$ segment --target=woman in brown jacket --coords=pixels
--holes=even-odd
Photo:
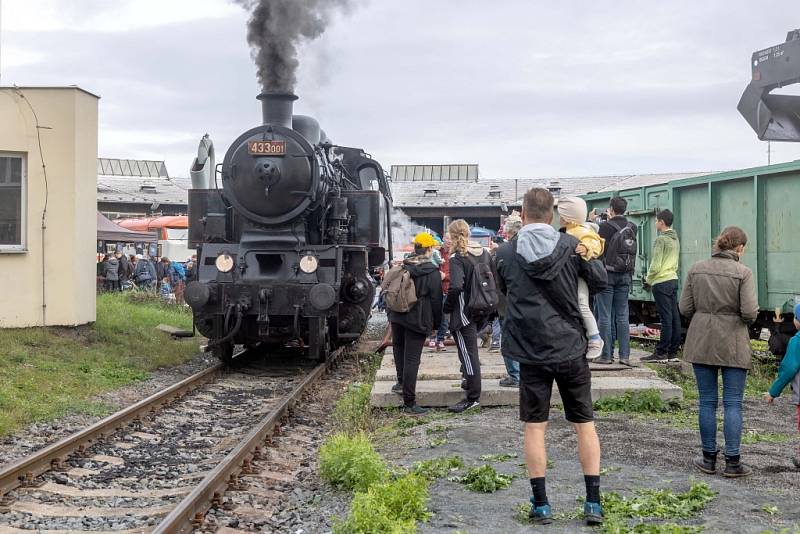
[[[752,271],[739,261],[747,242],[747,236],[740,228],[731,226],[724,229],[715,242],[715,251],[711,258],[694,264],[687,275],[679,305],[681,313],[691,320],[684,348],[684,360],[693,364],[699,395],[699,424],[702,447],[702,457],[694,458],[693,463],[701,472],[715,474],[717,456],[716,435],[716,416],[718,401],[718,374],[722,373],[723,391],[725,454],[726,465],[722,475],[729,477],[738,477],[750,475],[753,470],[740,462],[740,447],[742,428],[742,404],[747,372],[753,366],[748,325],[754,322],[759,313]]]

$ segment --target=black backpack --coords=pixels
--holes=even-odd
[[[496,312],[499,301],[497,287],[488,253],[484,252],[480,257],[474,259],[470,258],[473,268],[472,276],[470,282],[470,290],[469,301],[467,305],[467,310],[471,317],[488,317]]]
[[[629,222],[623,227],[610,220],[606,222],[616,229],[616,232],[607,243],[603,260],[606,267],[607,271],[621,273],[631,273],[634,271],[636,258],[638,254],[636,231],[636,227],[633,223]]]

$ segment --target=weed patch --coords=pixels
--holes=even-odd
[[[416,462],[413,467],[413,472],[419,476],[427,480],[432,481],[436,479],[443,478],[455,471],[464,467],[464,461],[458,456],[449,456]]]
[[[506,488],[510,486],[515,476],[500,474],[491,466],[486,464],[482,466],[471,468],[464,477],[453,477],[451,480],[462,483],[469,489],[473,491],[487,493],[492,493],[498,490]]]
[[[383,460],[374,449],[369,439],[363,434],[348,436],[344,434],[337,434],[327,439],[320,449],[320,473],[322,478],[336,487],[359,491],[365,491],[373,484],[381,482],[387,478],[388,472],[386,465]]]
[[[448,439],[445,437],[436,437],[438,438],[431,439],[429,442],[429,447],[431,448],[435,448],[439,447],[448,443]]]
[[[677,400],[671,399],[666,401],[662,399],[658,390],[652,389],[640,391],[627,392],[623,395],[604,398],[599,400],[594,403],[595,410],[602,412],[648,413],[664,413],[678,411],[682,409],[681,403]]]
[[[427,521],[430,515],[427,510],[429,495],[426,480],[414,474],[409,474],[392,481],[372,485],[366,491],[357,493],[353,500],[350,513],[347,520],[334,526],[334,534],[376,534],[380,533],[403,534],[416,532],[416,521]]]
[[[783,443],[792,440],[793,436],[789,434],[782,433],[764,432],[756,430],[748,430],[742,435],[741,442],[743,444],[752,444],[764,442],[769,443]]]
[[[629,497],[622,496],[615,492],[603,493],[602,500],[605,521],[598,531],[602,534],[692,534],[702,532],[703,526],[685,525],[676,524],[674,520],[695,518],[716,495],[707,484],[694,482],[688,491],[677,494],[670,490],[641,489],[634,491],[634,495]],[[518,506],[516,517],[521,522],[528,523],[529,502]],[[580,508],[565,514],[557,514],[556,519],[574,520],[583,517]]]
[[[478,459],[482,461],[493,462],[503,462],[517,457],[519,456],[516,454],[501,453],[503,454],[493,454],[481,455]]]

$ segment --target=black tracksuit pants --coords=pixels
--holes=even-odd
[[[478,346],[477,326],[473,321],[471,323],[458,329],[452,331],[461,364],[462,374],[465,378],[467,387],[466,394],[467,401],[479,401],[481,393],[481,376]]]
[[[415,405],[417,377],[421,359],[421,353],[428,335],[408,329],[399,323],[391,322],[393,353],[398,381],[402,384],[404,405]]]

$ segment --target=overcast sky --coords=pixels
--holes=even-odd
[[[800,26],[800,6],[796,0],[673,0],[666,2],[564,0],[559,2],[535,0],[369,0],[334,21],[322,39],[306,47],[302,55],[296,111],[316,116],[335,143],[362,147],[385,165],[420,163],[479,163],[484,178],[536,177],[721,170],[766,164],[766,149],[735,108],[749,78],[751,52],[785,41],[786,31]],[[225,0],[2,0],[2,85],[78,85],[100,96],[100,156],[165,160],[172,176],[186,176],[200,136],[208,131],[221,154],[239,133],[259,123],[258,87],[245,36],[247,13]],[[773,143],[773,163],[800,158],[800,145]]]

